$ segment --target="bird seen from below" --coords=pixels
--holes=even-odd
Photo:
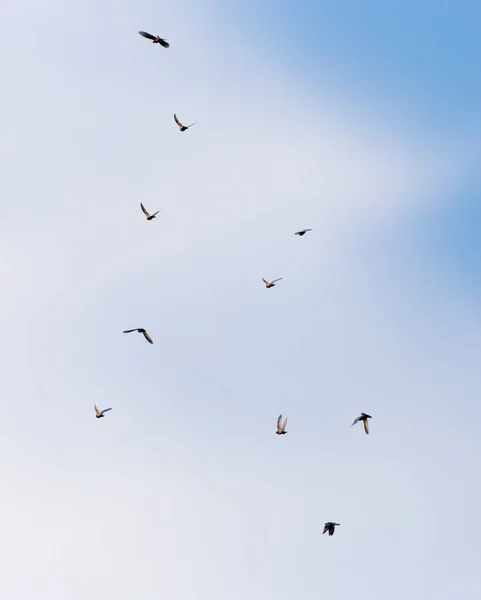
[[[276,434],[279,435],[283,435],[287,433],[285,430],[288,418],[286,417],[283,423],[282,422],[282,414],[280,414],[277,421],[277,429]]]
[[[160,209],[152,215],[149,214],[142,203],[140,203],[141,208],[146,217],[147,220],[149,221],[157,217],[155,216],[163,209]]]
[[[268,281],[264,278],[262,278],[262,280],[265,284],[266,288],[268,288],[275,287],[276,283],[277,282],[283,279],[281,278],[279,278],[274,280],[270,282]]]
[[[100,411],[94,403],[94,409],[96,414],[96,418],[103,418],[105,413],[113,409],[111,408],[107,408]]]
[[[169,48],[169,43],[164,39],[159,36],[155,36],[151,34],[144,31],[139,31],[138,33],[142,36],[153,41],[153,43],[157,43],[161,45],[165,48]]]
[[[312,231],[312,229],[303,229],[305,230],[301,230],[294,233],[294,235],[300,236],[300,237],[304,236],[306,232]]]
[[[175,113],[174,114],[174,120],[179,127],[181,132],[183,132],[187,130],[189,128],[195,125],[198,121],[195,122],[187,126],[184,126],[179,120]]]
[[[145,339],[151,344],[153,344],[153,342],[146,330],[143,328],[133,328],[135,329],[128,330],[124,330],[123,333],[127,333],[136,332],[142,333]]]
[[[324,535],[327,531],[329,532],[329,536],[332,536],[333,535],[335,531],[335,527],[340,525],[340,524],[332,522],[326,522],[324,528],[323,533]]]
[[[366,434],[369,434],[369,428],[368,419],[373,417],[365,413],[361,413],[361,416],[357,417],[353,422],[351,426],[351,427],[361,420],[363,421],[364,429]]]

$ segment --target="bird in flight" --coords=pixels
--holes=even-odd
[[[270,282],[268,281],[264,278],[262,278],[262,279],[265,284],[266,288],[270,288],[275,286],[277,281],[283,280],[281,279],[283,278],[279,278],[274,280]]]
[[[188,126],[184,126],[179,120],[175,113],[174,114],[174,119],[176,123],[179,127],[181,132],[182,132],[195,125],[198,121],[197,121],[193,123]]]
[[[143,212],[146,216],[146,219],[149,221],[155,218],[156,218],[156,215],[163,209],[161,209],[153,214],[154,215],[150,215],[143,205],[143,203],[140,203],[141,208]]]
[[[94,403],[95,414],[96,412],[96,418],[100,418],[104,417],[104,413],[108,412],[109,411],[113,409],[111,408],[107,408],[100,411]]]
[[[310,231],[312,231],[312,229],[305,229],[294,233],[294,235],[302,236],[306,233]]]
[[[357,417],[353,422],[351,426],[351,427],[361,420],[363,421],[364,429],[366,434],[369,434],[369,429],[368,420],[366,419],[372,418],[371,416],[365,413],[361,413],[361,416]]]
[[[286,417],[283,423],[282,422],[282,414],[280,414],[277,421],[277,429],[276,434],[278,435],[282,435],[287,433],[285,430],[288,418]]]
[[[138,33],[142,36],[153,41],[153,43],[157,43],[161,45],[165,48],[169,48],[169,43],[164,39],[158,36],[155,36],[151,34],[144,31],[139,31]]]
[[[329,532],[329,536],[332,536],[333,535],[335,531],[335,527],[340,525],[340,524],[332,522],[326,522],[324,528],[323,533],[324,535],[327,531]]]
[[[146,340],[151,344],[153,344],[153,342],[146,330],[142,328],[133,328],[135,329],[127,330],[123,331],[123,333],[127,333],[136,332],[142,333]]]

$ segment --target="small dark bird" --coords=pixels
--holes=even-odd
[[[286,417],[283,423],[282,422],[282,414],[280,414],[277,421],[277,429],[276,434],[278,435],[282,435],[287,433],[285,430],[288,418]]]
[[[157,43],[161,45],[165,48],[169,48],[169,43],[164,39],[158,36],[155,36],[149,33],[142,31],[137,32],[142,36],[153,41],[153,43]]]
[[[157,217],[155,216],[163,209],[161,209],[153,214],[154,215],[150,215],[141,202],[140,205],[143,212],[146,216],[146,219],[149,221]]]
[[[364,429],[366,434],[369,434],[369,429],[368,420],[366,419],[372,418],[371,416],[365,413],[361,413],[361,416],[357,417],[353,422],[351,426],[355,425],[358,421],[362,420],[364,425]]]
[[[95,414],[96,412],[96,418],[100,418],[104,417],[104,413],[108,412],[109,411],[113,409],[111,408],[107,408],[100,411],[94,403]]]
[[[174,119],[176,123],[179,127],[181,132],[183,132],[189,128],[195,125],[198,121],[197,121],[193,123],[188,126],[185,126],[180,122],[175,113],[174,114]]]
[[[146,340],[151,344],[153,344],[153,342],[146,330],[142,328],[134,328],[136,329],[126,330],[122,332],[124,333],[128,333],[135,332],[135,331],[143,334]]]
[[[279,278],[274,280],[270,282],[268,281],[264,278],[262,278],[262,279],[265,284],[266,288],[270,288],[275,286],[277,281],[283,280],[281,279],[283,278]]]
[[[329,536],[332,536],[333,535],[335,531],[335,527],[341,525],[333,522],[326,522],[324,528],[323,533],[324,535],[327,531],[329,532]]]
[[[312,231],[312,229],[305,229],[294,233],[294,235],[303,236],[309,231]]]

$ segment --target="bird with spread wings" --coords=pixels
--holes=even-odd
[[[140,203],[141,208],[146,217],[147,220],[149,221],[155,218],[156,218],[156,215],[163,209],[160,209],[153,214],[151,216],[145,208],[143,204],[144,203]]]
[[[153,342],[146,330],[143,328],[133,328],[135,329],[128,330],[124,330],[123,333],[127,333],[136,332],[142,333],[145,339],[151,344],[153,344]]]
[[[153,41],[153,43],[157,43],[161,45],[165,48],[169,48],[169,43],[164,39],[159,36],[155,36],[151,34],[144,31],[139,31],[138,33],[145,38],[149,39]]]
[[[101,410],[99,410],[97,406],[94,403],[94,409],[96,414],[96,418],[100,418],[104,417],[104,413],[108,412],[108,411],[112,410],[112,408],[108,408]]]
[[[187,126],[183,125],[180,121],[175,113],[174,114],[174,119],[175,123],[179,126],[181,132],[183,132],[187,130],[189,128],[195,125],[198,121],[195,122]]]

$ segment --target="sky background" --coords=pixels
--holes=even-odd
[[[0,227],[2,359],[0,444],[3,466],[0,499],[0,596],[6,600],[91,600],[165,597],[174,600],[366,598],[376,600],[477,598],[480,594],[480,384],[481,150],[481,6],[479,2],[402,1],[194,2],[55,0],[44,3],[21,1],[0,4],[2,80],[0,135],[2,217]],[[168,38],[168,51],[138,36],[140,29]],[[372,415],[370,437],[351,421],[363,411]],[[288,436],[274,435],[278,413],[288,415]],[[181,135],[172,118],[175,111],[183,121],[200,123]],[[144,326],[155,342],[152,347],[139,335],[121,331]],[[163,208],[156,220],[147,223],[139,208],[141,200],[150,212]],[[341,524],[332,538],[320,534],[329,519]],[[94,419],[93,404],[114,409],[101,420]],[[283,278],[274,289],[266,290],[260,278]],[[314,230],[300,239],[292,233],[307,226]]]

